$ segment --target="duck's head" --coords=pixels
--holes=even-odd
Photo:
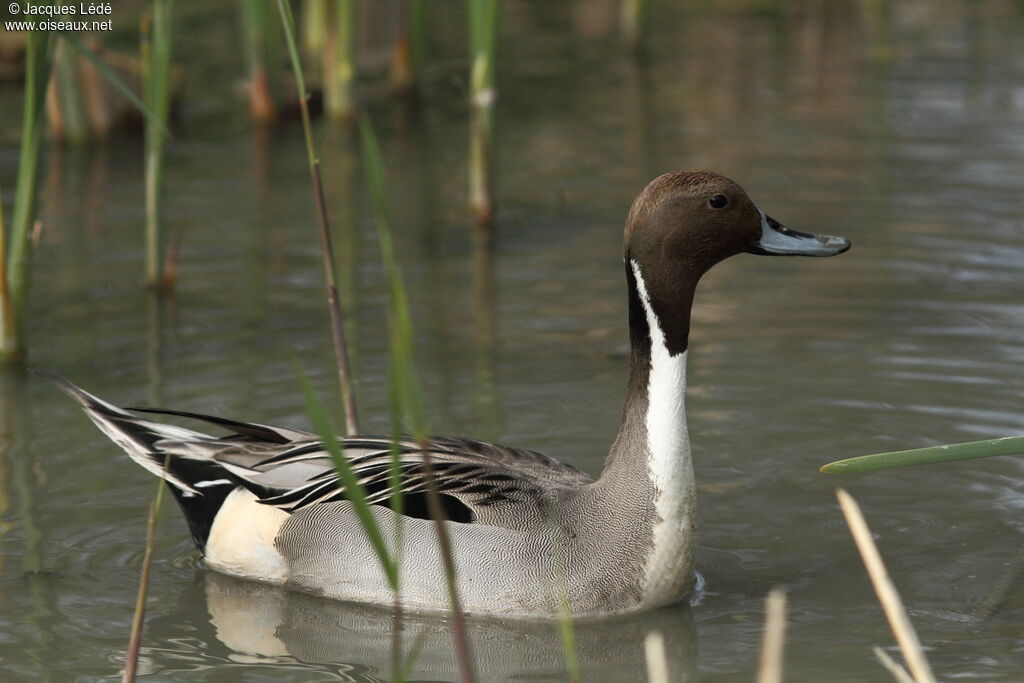
[[[688,170],[664,174],[651,181],[631,206],[625,229],[625,252],[627,271],[634,289],[637,285],[633,278],[640,277],[645,298],[667,329],[671,347],[684,350],[693,293],[701,276],[717,263],[735,254],[826,256],[840,254],[850,248],[850,242],[844,238],[798,232],[787,228],[761,211],[738,184],[723,176],[708,171]]]
[[[743,252],[764,255],[832,256],[848,250],[851,243],[844,238],[798,232],[787,228],[761,211],[740,186],[728,178],[708,171],[688,170],[664,174],[650,182],[632,205],[626,225],[625,242],[627,256],[639,264],[646,278],[661,278],[685,269],[688,278],[701,275],[721,260]]]

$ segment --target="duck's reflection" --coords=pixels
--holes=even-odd
[[[392,678],[394,613],[384,608],[321,599],[205,571],[203,578],[207,606],[218,640],[236,654],[231,659],[252,664],[262,660],[273,666],[284,666],[289,657],[299,664],[344,664],[347,671],[363,671],[366,681]],[[695,680],[696,638],[690,607],[678,605],[643,614],[596,620],[580,620],[575,623],[576,646],[583,680],[647,680],[643,640],[653,631],[659,631],[664,639],[670,677],[674,682]],[[479,680],[566,680],[566,662],[556,622],[470,618],[467,623],[475,667]],[[454,659],[448,620],[443,615],[403,614],[402,660],[409,660],[411,652],[416,651],[405,679],[459,681],[457,665]]]

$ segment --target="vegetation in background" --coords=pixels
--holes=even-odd
[[[470,204],[479,223],[487,224],[492,221],[494,213],[492,166],[492,149],[494,126],[494,106],[497,95],[495,81],[498,20],[501,0],[467,0],[471,68],[470,79],[470,180]]]
[[[329,0],[304,0],[301,5],[301,36],[303,49],[309,57],[320,55],[323,50],[325,43]]]
[[[998,456],[1024,454],[1024,436],[1013,436],[994,439],[960,443],[860,456],[828,463],[819,469],[824,473],[857,473],[883,469]]]
[[[282,56],[278,30],[279,23],[274,6],[265,0],[242,0],[240,6],[242,14],[249,80],[249,107],[252,118],[258,121],[271,121],[277,117],[279,86],[277,75],[277,68]]]
[[[47,100],[48,108],[53,112],[50,116],[51,128],[54,137],[74,143],[80,143],[88,139],[90,133],[84,103],[84,96],[80,88],[83,84],[78,71],[79,63],[77,55],[68,44],[57,41],[53,68],[54,74]]]
[[[318,158],[314,146],[311,120],[308,103],[308,95],[295,36],[295,24],[289,3],[285,0],[278,0],[278,6],[287,45],[295,77],[304,132],[307,156],[311,174],[314,199],[318,217],[328,302],[340,388],[345,412],[346,434],[356,434],[359,430],[355,396],[352,387],[347,348],[336,280],[334,255]]]
[[[145,233],[146,251],[145,280],[148,286],[156,288],[173,284],[168,276],[175,268],[164,268],[164,239],[162,221],[162,183],[165,147],[170,108],[171,86],[171,60],[174,0],[154,0],[151,22],[144,17],[142,24],[142,68],[143,100],[146,106],[155,116],[155,120],[147,117],[145,125],[145,171],[146,205]]]
[[[620,19],[623,41],[630,50],[638,52],[643,49],[646,37],[648,18],[649,0],[622,0]]]
[[[425,0],[399,0],[399,25],[391,60],[390,73],[392,84],[400,92],[411,92],[419,79],[423,61],[424,39]]]
[[[22,356],[24,349],[24,312],[27,301],[31,245],[30,232],[36,220],[36,212],[42,139],[44,126],[42,114],[53,60],[54,34],[49,31],[32,31],[27,34],[25,53],[25,72],[22,129],[11,233],[6,247],[0,248],[0,253],[6,252],[6,259],[0,259],[0,275],[6,282],[0,289],[0,361],[16,361]],[[0,228],[0,243],[5,236]]]
[[[330,116],[353,123],[357,107],[355,91],[356,67],[356,54],[355,27],[357,19],[357,0],[334,0],[327,5],[327,27],[323,55],[323,75],[324,107]]]

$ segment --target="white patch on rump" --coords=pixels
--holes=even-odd
[[[275,507],[259,503],[254,494],[240,487],[229,494],[215,517],[205,549],[204,560],[211,568],[233,575],[277,583],[284,582],[287,574],[287,564],[276,548],[274,542],[282,524],[289,518],[287,513]]]
[[[695,507],[695,485],[685,411],[686,367],[687,351],[672,356],[667,347],[664,332],[654,311],[638,263],[631,261],[639,297],[644,307],[651,340],[651,365],[647,387],[648,408],[645,422],[650,458],[648,465],[649,475],[655,489],[655,506],[658,517],[654,529],[654,549],[648,560],[645,575],[644,601],[650,603],[674,599],[680,596],[661,594],[678,585],[680,571],[691,572],[693,539],[696,530]]]

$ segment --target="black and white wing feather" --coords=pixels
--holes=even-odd
[[[505,502],[525,502],[543,490],[589,483],[590,479],[580,471],[536,452],[505,447],[469,439],[436,436],[422,446],[405,437],[396,444],[384,437],[357,437],[338,440],[349,463],[368,495],[370,504],[385,504],[390,494],[390,478],[393,450],[397,451],[402,494],[409,495],[426,493],[427,479],[424,449],[429,459],[438,491],[457,498],[468,505],[485,507]],[[320,441],[300,445],[258,463],[254,468],[264,475],[251,478],[268,488],[261,496],[262,501],[292,512],[306,506],[345,499],[344,486]],[[312,465],[321,470],[299,485],[274,487],[275,473],[301,464]]]

